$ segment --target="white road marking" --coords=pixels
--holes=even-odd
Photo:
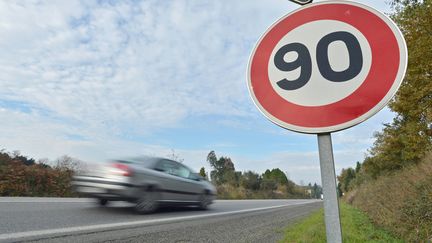
[[[211,213],[198,215],[188,216],[183,216],[168,218],[159,219],[141,220],[130,222],[125,222],[102,224],[83,226],[68,227],[62,228],[42,230],[30,231],[4,234],[0,234],[0,240],[13,240],[21,238],[34,237],[47,235],[60,234],[75,233],[73,232],[88,231],[105,230],[109,229],[129,227],[134,226],[141,226],[151,224],[163,223],[167,222],[183,220],[187,220],[196,219],[215,216],[220,216],[250,212],[272,209],[303,204],[307,204],[312,203],[317,201],[310,201],[306,202],[302,201],[293,203],[274,206],[264,207],[249,209],[239,210],[227,212]]]
[[[64,198],[44,197],[0,197],[0,203],[52,203],[86,203],[94,201],[94,199],[88,198]]]

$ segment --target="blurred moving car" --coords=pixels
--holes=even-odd
[[[150,213],[154,211],[161,205],[195,205],[205,210],[215,199],[216,191],[215,187],[208,181],[181,163],[169,159],[153,157],[142,157],[140,158],[121,160],[116,160],[102,165],[100,169],[86,175],[82,175],[74,176],[72,183],[73,188],[80,194],[98,199],[99,204],[103,206],[110,201],[118,200],[136,203],[135,210],[140,213]]]

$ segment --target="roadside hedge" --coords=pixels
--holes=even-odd
[[[71,189],[70,183],[74,171],[64,168],[53,168],[45,164],[39,164],[33,163],[28,165],[19,160],[15,160],[13,159],[7,160],[3,157],[0,161],[0,196],[29,196],[50,197],[48,196],[57,197],[68,197],[77,196]]]
[[[352,204],[367,213],[374,223],[389,230],[399,237],[404,239],[409,242],[432,242],[432,155],[428,155],[423,162],[418,165],[406,168],[396,173],[366,182],[344,196],[344,200]]]

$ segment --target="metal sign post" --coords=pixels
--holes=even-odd
[[[342,235],[340,219],[339,207],[336,187],[336,181],[334,161],[332,144],[331,137],[331,133],[323,133],[317,135],[318,139],[319,155],[322,183],[324,199],[324,209],[326,230],[327,242],[332,243],[338,243],[342,242]]]
[[[322,185],[324,198],[324,209],[326,232],[327,242],[332,243],[342,243],[342,233],[341,229],[339,205],[338,200],[336,179],[332,144],[331,137],[331,133],[322,133],[317,135],[318,141],[319,155],[321,174]],[[312,0],[289,0],[301,5],[312,3]]]

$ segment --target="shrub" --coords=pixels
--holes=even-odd
[[[3,163],[0,167],[0,196],[47,196],[64,197],[77,196],[71,189],[71,179],[73,174],[73,170],[67,170],[49,167],[45,165],[35,164],[27,165],[18,161],[10,161],[7,163]]]
[[[365,211],[375,223],[388,229],[400,237],[410,242],[415,242],[432,240],[432,155],[428,155],[424,161],[418,165],[412,166],[391,175],[386,176],[382,176],[377,179],[366,182],[344,196],[344,200]]]

